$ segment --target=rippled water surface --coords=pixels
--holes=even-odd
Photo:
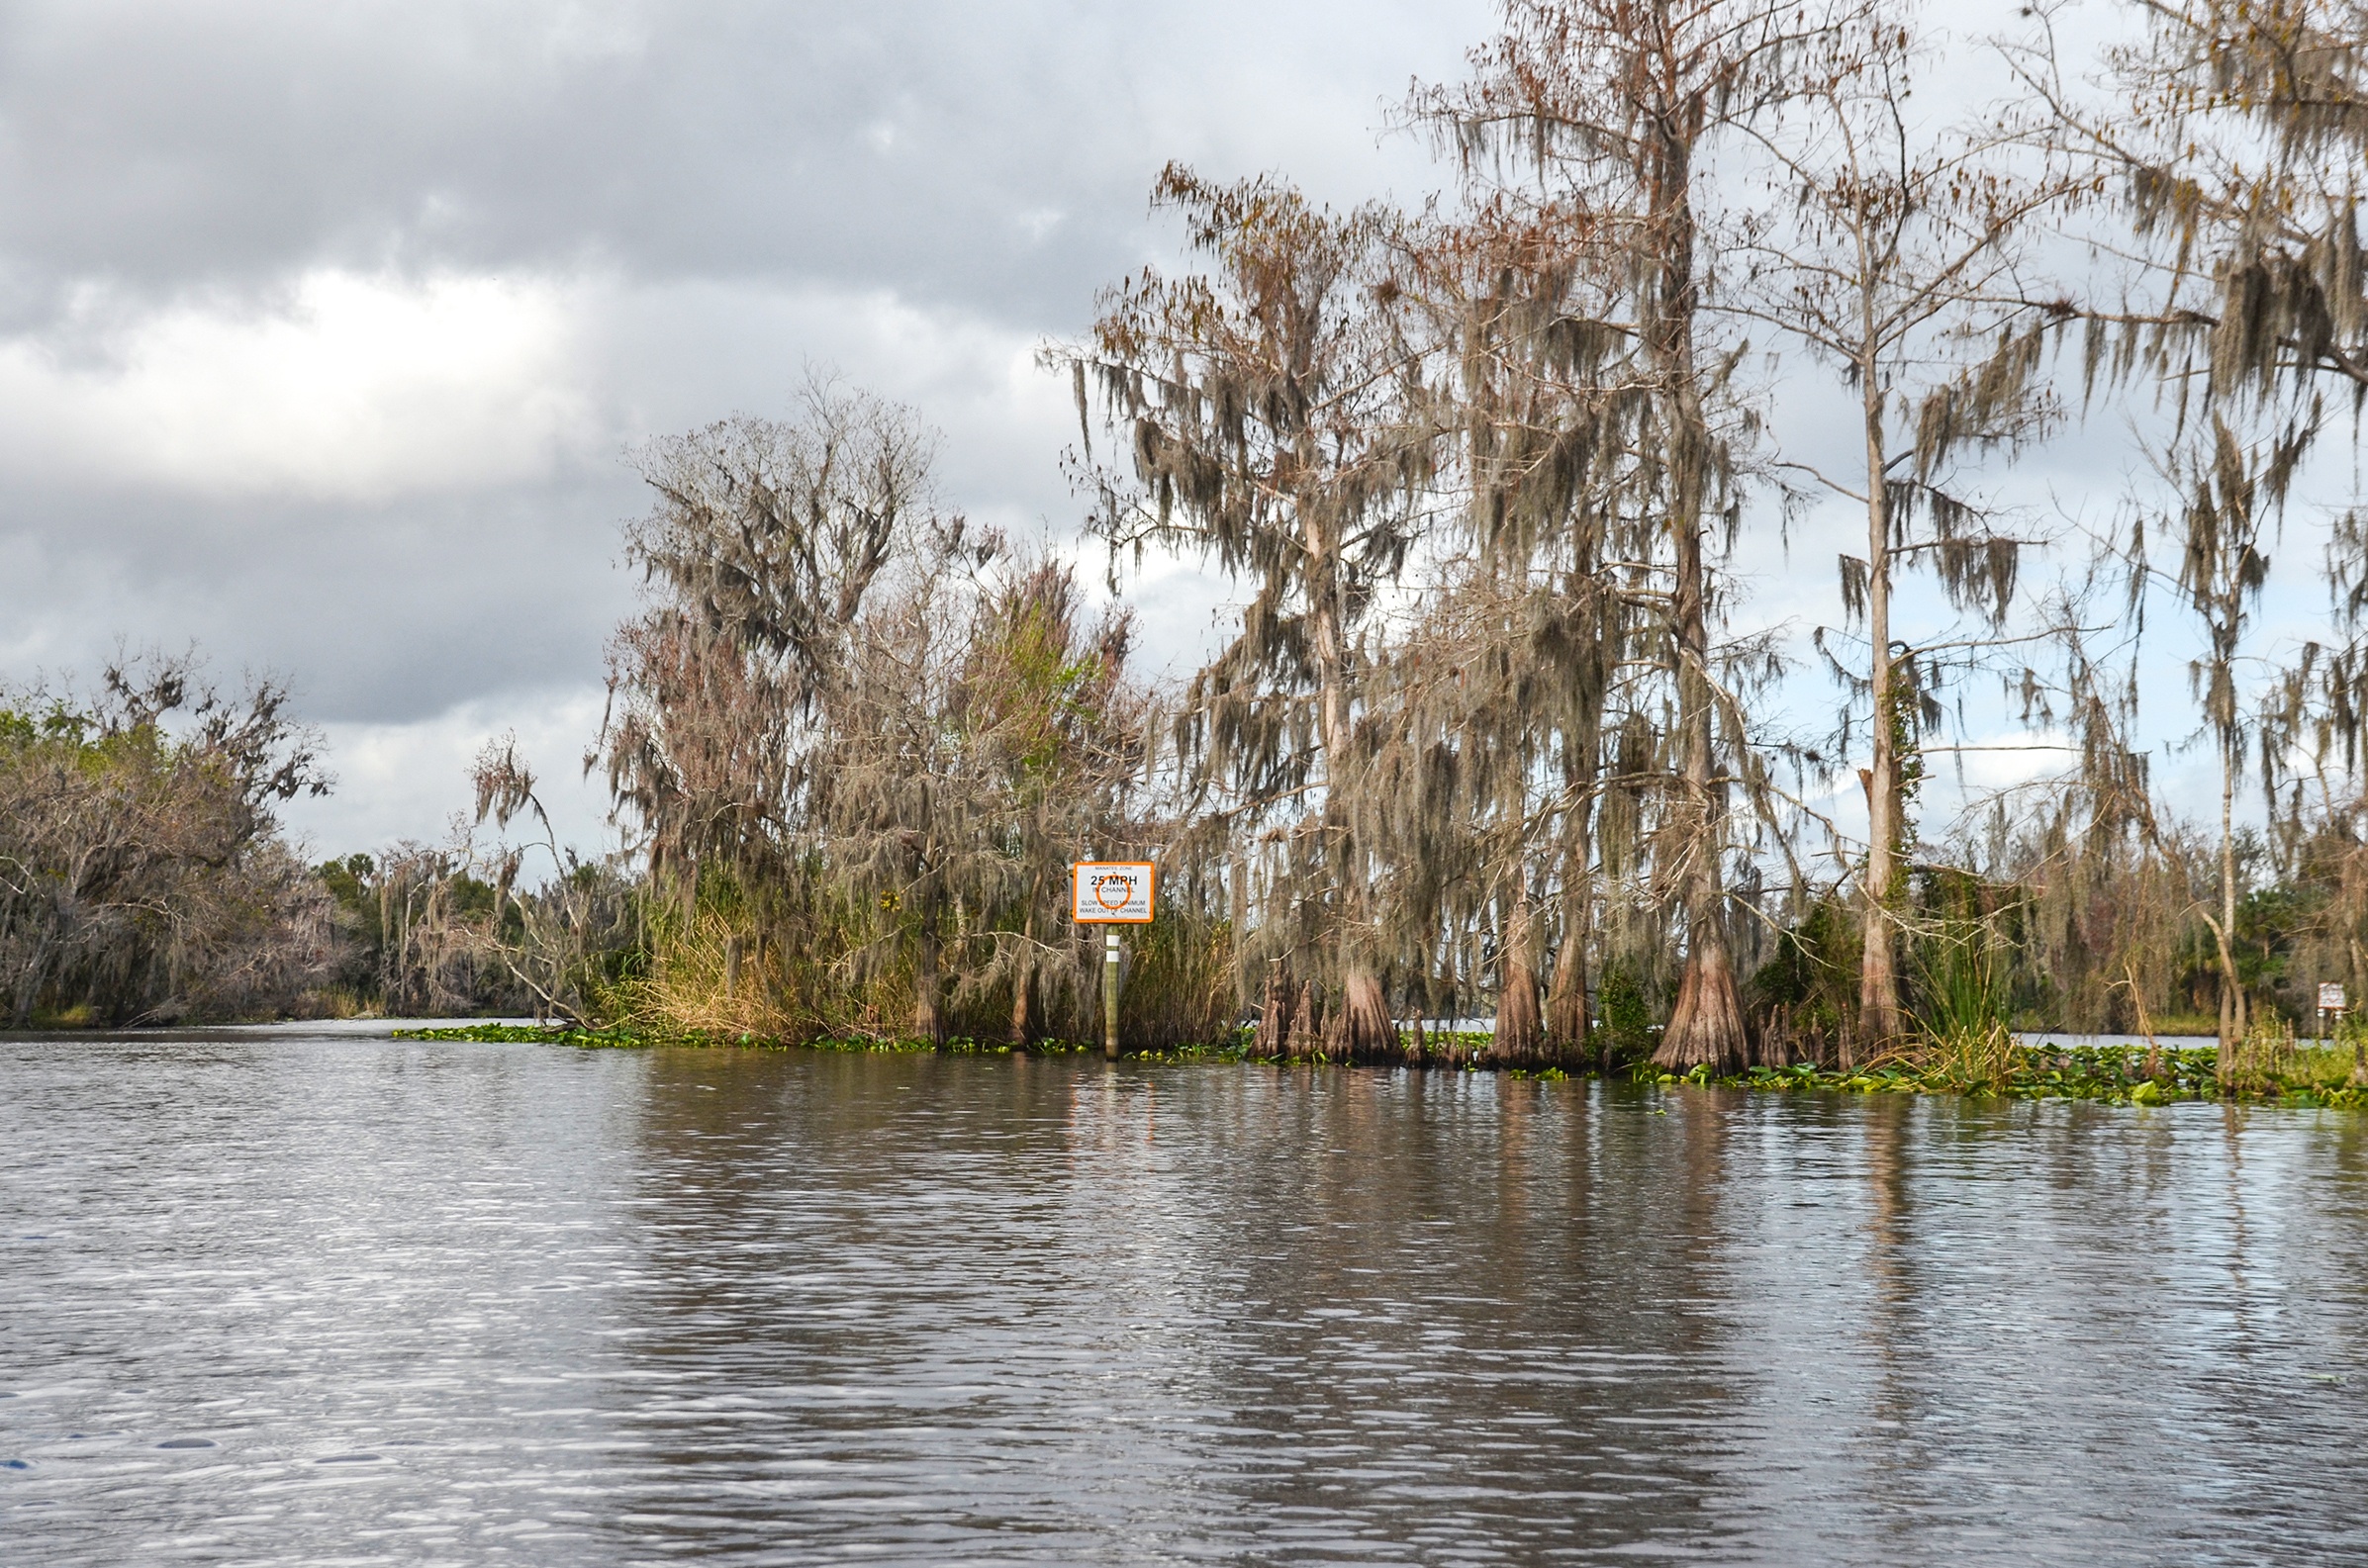
[[[7,1563],[1279,1562],[1551,1562],[1642,1556],[1770,1563],[2327,1562],[2368,1560],[2368,1116],[1623,1090],[1469,1075],[740,1052],[598,1052],[268,1032],[208,1037],[0,1042],[0,1551]]]

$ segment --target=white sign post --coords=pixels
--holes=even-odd
[[[1081,862],[1073,865],[1073,919],[1080,923],[1101,924],[1112,927],[1105,936],[1104,1016],[1104,1056],[1114,1061],[1118,1055],[1118,1016],[1120,940],[1116,925],[1149,923],[1153,917],[1155,870],[1151,863]]]
[[[2320,1039],[2324,1040],[2328,1014],[2334,1014],[2338,1019],[2348,1006],[2345,987],[2341,982],[2321,982],[2318,988],[2318,1007],[2320,1015]]]

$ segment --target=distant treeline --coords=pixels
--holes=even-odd
[[[1158,861],[1162,916],[1129,953],[1126,1033],[1143,1046],[1211,1038],[1247,1022],[1256,1052],[1356,1061],[1455,1060],[1406,1021],[1492,1012],[1494,1061],[1589,1064],[1646,1053],[1671,1070],[1882,1059],[2024,1025],[2245,1037],[2258,1013],[2308,1021],[2318,980],[2368,981],[2368,875],[2358,772],[2368,527],[2332,529],[2328,644],[2272,644],[2255,621],[2288,496],[2368,392],[2368,285],[2354,213],[2368,134],[2368,8],[2349,0],[2132,6],[2127,43],[2099,59],[2057,58],[2043,17],[1995,55],[2013,93],[1953,127],[1903,110],[1931,57],[1926,9],[1873,0],[1510,0],[1461,81],[1414,90],[1399,118],[1440,149],[1443,189],[1417,208],[1325,209],[1274,174],[1229,185],[1172,166],[1153,199],[1182,220],[1195,265],[1175,278],[1145,268],[1106,290],[1090,331],[1041,353],[1074,390],[1081,429],[1068,465],[1115,575],[1149,548],[1199,557],[1232,581],[1241,609],[1206,666],[1172,691],[1135,673],[1127,611],[1090,612],[1069,566],[966,521],[939,501],[918,415],[827,383],[783,419],[733,418],[645,450],[653,509],[626,536],[646,601],[610,646],[611,714],[593,749],[633,849],[615,865],[576,863],[552,841],[524,763],[505,744],[479,760],[477,816],[488,842],[337,862],[309,883],[333,928],[328,979],[282,968],[286,983],[405,1012],[510,1007],[737,1037],[877,1034],[1022,1040],[1092,1032],[1099,952],[1065,919],[1066,867],[1082,857]],[[1844,618],[1811,640],[1838,697],[1828,725],[1775,701],[1784,648],[1739,627],[1735,549],[1817,505],[1847,507],[1865,532],[1836,566]],[[2141,432],[2157,474],[2078,548],[2036,554],[2034,521],[1992,501],[2016,461],[2101,419]],[[2197,744],[2220,763],[2221,810],[2199,825],[2164,804],[2135,736],[2138,632],[2149,611],[2194,645]],[[1926,820],[1926,775],[1962,744],[1967,704],[2060,740],[2065,769],[1963,819]],[[83,1004],[122,1017],[203,1005],[170,963],[97,958],[98,936],[13,968],[18,1016]],[[121,700],[55,731],[25,717],[20,753],[77,757],[148,722]],[[1764,417],[1776,395],[1828,402],[1849,429],[1844,459]],[[1863,829],[1813,808],[1854,781]],[[2267,827],[2238,827],[2238,790],[2259,790]]]
[[[109,668],[93,696],[27,691],[0,699],[0,1005],[16,1028],[38,1021],[127,1025],[265,1014],[284,1009],[329,980],[339,951],[329,896],[276,833],[273,805],[323,784],[308,734],[287,719],[285,692],[265,683],[234,699],[203,685],[185,659]]]

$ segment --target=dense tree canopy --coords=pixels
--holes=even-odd
[[[1182,225],[1181,262],[1116,280],[1075,336],[1043,347],[1081,421],[1069,468],[1115,589],[1149,551],[1197,558],[1236,593],[1214,654],[1168,685],[1144,677],[1123,598],[1100,603],[1059,548],[1019,549],[943,499],[922,415],[822,379],[779,418],[734,416],[642,450],[651,508],[624,535],[645,598],[610,644],[610,711],[585,763],[608,781],[625,850],[594,863],[558,844],[514,742],[478,759],[474,825],[304,873],[275,834],[271,802],[323,784],[274,686],[228,703],[170,665],[113,674],[95,702],[20,692],[0,716],[0,989],[15,1020],[96,1013],[121,1021],[302,1005],[516,1009],[731,1035],[984,1038],[1018,1047],[1091,1034],[1105,966],[1063,907],[1071,863],[1119,856],[1159,863],[1162,918],[1127,949],[1125,1032],[1140,1045],[1240,1037],[1265,1056],[1702,1069],[1893,1057],[2029,1024],[2146,1031],[2216,1020],[2227,1072],[2255,1017],[2306,1019],[2313,980],[2368,987],[2368,860],[2362,850],[2368,527],[2346,514],[2330,529],[2325,630],[2279,642],[2260,619],[2271,552],[2368,395],[2368,300],[2355,214],[2368,120],[2352,0],[2144,4],[2107,56],[2062,58],[2043,10],[1993,51],[2009,95],[1954,124],[1915,108],[1944,18],[1893,0],[1510,0],[1459,79],[1414,88],[1399,119],[1439,150],[1440,189],[1419,206],[1329,208],[1277,172],[1163,171],[1151,200]],[[1853,513],[1836,622],[1805,637],[1841,693],[1832,725],[1804,718],[1787,630],[1750,620],[1742,553],[1839,506]],[[2137,429],[2154,463],[2086,520],[2089,554],[2000,498],[2043,443],[2109,423]],[[2219,766],[2218,821],[2183,821],[2135,740],[2139,667],[2172,629],[2193,640],[2194,740]],[[2060,743],[2066,767],[1951,820],[1927,798],[1937,766],[1979,745],[1972,710]],[[1835,441],[1789,401],[1834,411]]]

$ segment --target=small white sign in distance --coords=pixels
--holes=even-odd
[[[2329,1011],[2344,1011],[2347,1007],[2344,985],[2338,982],[2322,982],[2319,987],[2319,1009]]]
[[[1086,862],[1073,865],[1073,918],[1080,923],[1149,923],[1153,917],[1154,866],[1149,863],[1107,863]]]

